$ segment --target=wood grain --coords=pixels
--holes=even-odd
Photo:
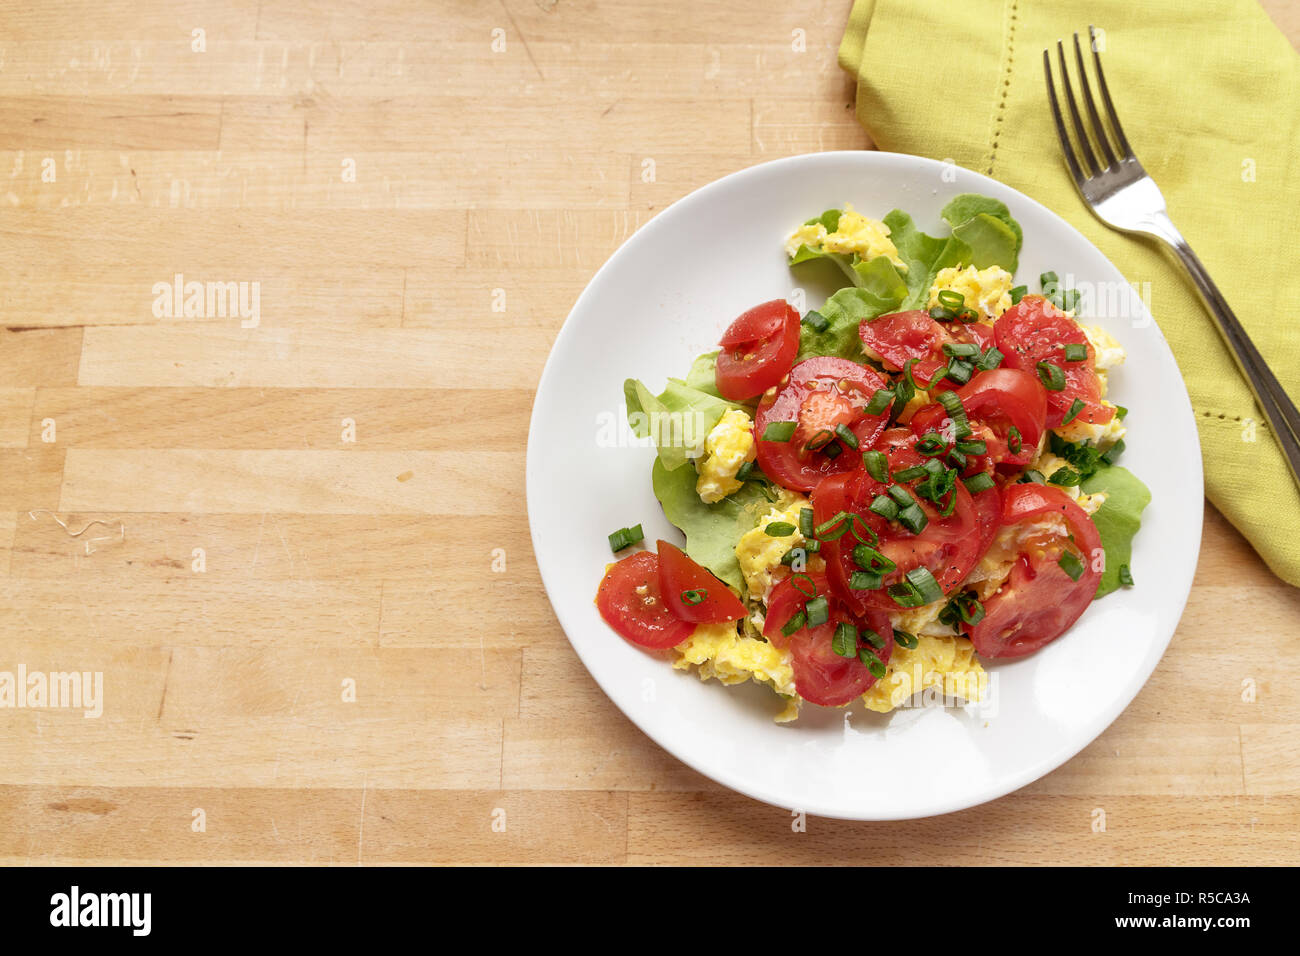
[[[1290,863],[1300,851],[1298,592],[1273,577],[1242,538],[1208,506],[1200,564],[1185,619],[1151,681],[1113,726],[1067,765],[1014,795],[947,817],[887,825],[798,820],[714,785],[652,744],[604,696],[573,653],[550,610],[530,548],[523,498],[523,449],[534,387],[556,331],[589,277],[622,242],[666,205],[723,174],[772,157],[871,145],[852,113],[854,83],[834,63],[848,4],[509,0],[493,4],[357,0],[305,5],[268,0],[73,2],[52,7],[5,3],[0,16],[0,388],[0,667],[103,673],[103,716],[68,710],[5,710],[0,717],[0,863],[38,863]],[[155,315],[155,283],[258,282],[257,327],[233,317]],[[1268,0],[1267,11],[1294,42],[1300,33],[1294,5]]]

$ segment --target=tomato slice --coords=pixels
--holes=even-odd
[[[632,643],[649,648],[661,649],[675,646],[688,638],[694,630],[694,625],[675,616],[662,599],[659,581],[659,558],[653,553],[641,550],[609,566],[598,588],[596,603],[602,617],[619,634]]]
[[[658,572],[659,588],[663,602],[677,618],[694,623],[715,623],[736,620],[745,616],[745,607],[722,581],[690,558],[681,549],[661,539],[658,543]],[[690,593],[700,599],[691,603],[685,598]]]
[[[860,452],[871,448],[886,425],[888,410],[879,415],[866,415],[865,408],[877,390],[888,387],[885,379],[870,367],[838,357],[816,357],[797,364],[790,370],[789,381],[772,397],[764,396],[758,406],[755,419],[756,457],[764,473],[785,487],[805,492],[810,491],[827,475],[848,471],[860,464]],[[788,442],[762,438],[770,423],[796,422],[796,430]],[[849,448],[833,435],[840,424],[850,429],[859,447]],[[833,447],[839,455],[827,453]]]
[[[995,550],[1003,539],[1019,542],[1008,580],[984,603],[985,618],[969,630],[976,651],[984,658],[1020,658],[1040,649],[1065,632],[1079,617],[1094,598],[1101,575],[1098,558],[1102,554],[1100,537],[1090,517],[1061,489],[1048,485],[1014,484],[1003,489],[1002,529],[1016,529],[1005,539],[1000,535],[994,546]],[[1057,514],[1065,520],[1066,535],[1045,526],[1041,531],[1025,525]],[[1075,581],[1060,564],[1063,555],[1068,552],[1082,564],[1083,571]]]
[[[1095,352],[1077,323],[1041,296],[1025,296],[1020,302],[1002,315],[995,324],[995,340],[997,347],[1004,355],[1005,368],[1022,370],[1037,376],[1037,363],[1046,361],[1056,366],[1064,373],[1065,384],[1062,390],[1046,390],[1047,413],[1046,423],[1049,428],[1060,426],[1077,399],[1084,403],[1076,419],[1094,424],[1105,424],[1114,416],[1115,408],[1102,404],[1100,382],[1095,369]],[[1065,360],[1064,346],[1085,345],[1088,357],[1080,362]]]
[[[985,441],[986,451],[983,455],[969,455],[965,475],[996,468],[1013,469],[1029,464],[1035,458],[1044,431],[1047,410],[1045,390],[1034,375],[1017,369],[996,369],[979,373],[954,393],[962,402],[972,434],[965,441]],[[909,424],[916,435],[936,433],[946,438],[951,438],[948,413],[943,405],[936,403],[917,410]],[[1012,451],[1011,428],[1018,432],[1018,451]],[[949,449],[956,443],[949,441]]]
[[[988,512],[978,512],[963,482],[957,481],[952,491],[952,512],[945,518],[938,507],[915,491],[922,478],[892,483],[905,486],[928,520],[919,534],[914,534],[896,520],[887,520],[869,509],[876,496],[887,495],[887,485],[876,480],[862,467],[850,473],[825,479],[812,494],[815,521],[821,526],[843,511],[853,514],[875,534],[879,542],[872,546],[897,567],[883,576],[880,590],[857,590],[850,587],[853,573],[860,569],[854,557],[854,548],[870,538],[852,521],[843,535],[829,541],[824,534],[821,546],[832,588],[852,612],[861,613],[871,610],[897,611],[901,607],[887,593],[888,586],[899,582],[907,572],[922,565],[929,570],[946,595],[968,574],[982,555],[980,545],[985,536],[978,523]],[[878,446],[886,455],[890,474],[922,464],[928,459],[913,448],[917,439],[907,428],[895,428],[884,433]]]
[[[834,652],[832,641],[837,625],[844,621],[859,629],[858,647],[870,649],[884,663],[888,664],[894,643],[888,617],[878,611],[862,619],[852,616],[830,590],[826,576],[818,572],[784,580],[774,589],[768,605],[764,634],[772,644],[790,652],[796,690],[806,701],[823,706],[841,706],[849,703],[872,686],[877,679],[859,657],[845,658]],[[810,599],[825,596],[830,607],[827,623],[812,627],[805,626],[787,636],[781,630],[797,613],[804,610]],[[860,634],[863,628],[870,628],[884,643],[879,650]]]
[[[925,311],[912,310],[882,316],[872,320],[864,320],[859,327],[859,333],[865,347],[891,369],[902,370],[909,359],[932,360],[943,365],[942,346],[952,340],[948,332]]]
[[[729,400],[740,401],[751,399],[779,384],[790,370],[798,350],[800,335],[800,318],[798,312],[784,300],[776,299],[752,308],[737,318],[722,336],[715,367],[715,383],[720,394]]]

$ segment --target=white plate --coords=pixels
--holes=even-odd
[[[1200,543],[1203,493],[1199,444],[1187,392],[1165,340],[1120,272],[1075,229],[1037,202],[980,174],[930,160],[880,152],[833,152],[777,160],[727,176],[672,205],[628,240],[597,273],[566,320],[542,374],[532,416],[527,455],[527,503],[533,543],[544,584],[560,622],[586,667],[613,702],[653,740],[694,769],[735,790],[768,803],[821,816],[875,820],[919,817],[962,809],[1007,794],[1058,767],[1098,736],[1132,700],[1152,672],[1176,628],[1189,592]],[[1131,561],[1137,586],[1094,603],[1071,631],[1029,659],[988,667],[994,685],[986,708],[931,705],[904,708],[888,716],[805,705],[799,722],[775,725],[778,699],[766,687],[708,684],[625,642],[603,623],[592,601],[610,554],[606,537],[614,529],[642,523],[649,547],[659,538],[681,543],[650,490],[652,449],[609,441],[609,422],[622,421],[622,381],[637,377],[657,391],[669,376],[682,376],[740,312],[762,301],[794,295],[799,280],[787,265],[782,243],[797,223],[846,202],[875,219],[900,207],[930,234],[945,234],[939,212],[948,199],[961,192],[979,192],[1004,201],[1025,232],[1017,279],[1037,292],[1040,273],[1053,270],[1079,288],[1098,290],[1094,309],[1080,308],[1080,318],[1107,328],[1127,350],[1127,363],[1112,375],[1110,398],[1131,409],[1124,464],[1146,482],[1152,493]],[[825,291],[808,290],[807,308],[818,306]]]

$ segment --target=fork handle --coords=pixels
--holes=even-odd
[[[1171,247],[1188,272],[1267,419],[1278,443],[1286,457],[1295,482],[1300,488],[1300,413],[1249,337],[1208,272],[1185,239],[1166,215],[1151,220],[1151,232]]]

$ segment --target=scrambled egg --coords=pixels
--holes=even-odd
[[[735,548],[735,553],[751,599],[766,601],[774,585],[790,573],[788,568],[780,563],[781,559],[791,548],[804,546],[806,538],[798,531],[801,508],[812,508],[808,499],[798,495],[792,495],[789,503],[774,507],[759,521],[756,527],[742,535]],[[792,524],[796,529],[794,534],[786,537],[774,537],[766,534],[765,528],[774,521]],[[813,569],[813,563],[822,561],[815,555],[809,555],[809,568]]]
[[[726,412],[705,438],[703,457],[698,462],[697,492],[704,503],[715,503],[740,489],[743,484],[735,478],[744,462],[753,460],[756,454],[751,419],[743,410],[735,409]]]
[[[886,676],[872,685],[862,697],[866,708],[884,714],[906,702],[913,694],[933,688],[935,694],[972,701],[983,699],[987,691],[988,678],[976,656],[971,641],[962,637],[917,635],[917,648],[894,647]]]
[[[690,637],[675,648],[678,657],[673,666],[678,669],[686,669],[695,664],[700,680],[716,679],[727,685],[752,680],[770,685],[775,691],[788,699],[785,708],[775,719],[779,722],[793,721],[798,715],[798,704],[789,654],[764,641],[738,634],[733,622],[698,625]]]
[[[1097,326],[1090,326],[1080,323],[1079,327],[1094,350],[1096,367],[1102,397],[1108,393],[1108,372],[1124,362],[1125,352],[1121,345],[1103,329]],[[1100,425],[1089,423],[1078,418],[1053,430],[1056,434],[1072,442],[1088,442],[1100,446],[1110,446],[1125,436],[1127,430],[1118,417],[1112,417],[1111,421]],[[1103,398],[1101,404],[1114,408],[1114,404]]]
[[[1082,492],[1079,486],[1058,486],[1057,487],[1078,503],[1085,512],[1092,514],[1099,508],[1106,498],[1106,492],[1099,492],[1090,495]],[[1070,463],[1045,449],[1029,467],[1040,472],[1048,480],[1059,468],[1072,468]]]
[[[820,221],[804,225],[793,232],[786,243],[786,251],[792,259],[803,244],[822,253],[856,254],[864,261],[883,255],[903,271],[907,269],[890,237],[890,229],[882,222],[868,218],[853,210],[852,205],[846,203],[835,230],[830,233]]]
[[[955,291],[963,296],[965,306],[978,312],[988,321],[994,320],[1012,306],[1010,291],[1013,286],[1013,276],[997,265],[979,271],[972,265],[964,269],[946,268],[939,272],[929,294],[928,308],[940,305],[938,293],[947,290]]]

